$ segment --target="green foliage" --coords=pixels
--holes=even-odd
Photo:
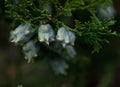
[[[115,24],[115,22],[113,18],[104,20],[102,20],[96,16],[97,10],[96,12],[96,8],[100,6],[105,7],[109,6],[112,2],[112,0],[97,0],[99,1],[93,0],[66,0],[62,3],[58,0],[18,0],[18,2],[14,4],[9,1],[7,1],[5,2],[6,12],[6,17],[10,19],[15,26],[20,24],[23,23],[29,24],[33,26],[36,30],[35,31],[35,35],[33,36],[35,43],[39,42],[37,38],[37,34],[38,28],[41,24],[50,24],[53,26],[55,33],[57,32],[60,27],[64,27],[69,30],[73,32],[74,32],[77,37],[77,39],[80,39],[85,43],[91,46],[92,46],[93,50],[91,50],[92,53],[97,52],[101,49],[104,44],[109,43],[108,38],[111,37],[117,37],[117,39],[120,35],[115,32],[117,31],[112,31],[109,27]],[[61,22],[60,17],[65,16],[65,17],[70,16],[71,18],[74,17],[73,12],[78,11],[82,11],[80,10],[84,11],[85,10],[89,12],[90,12],[90,19],[87,19],[87,21],[83,22],[79,19],[74,19],[72,22],[74,23],[73,26],[69,26],[64,23],[64,21],[62,21]],[[46,9],[45,10],[44,6],[49,3],[52,4],[53,6],[53,8],[52,7],[50,4],[50,7]],[[45,46],[50,50],[55,52],[56,49],[50,49],[51,47],[52,46],[46,46],[46,43],[44,46]],[[61,52],[56,51],[57,55],[61,55]],[[53,9],[51,12],[49,12],[50,10],[48,9]],[[55,45],[51,45],[53,46]]]
[[[6,9],[6,13],[9,15],[6,15],[13,19],[14,23],[18,22],[21,23],[27,22],[33,24],[34,25],[39,23],[40,21],[38,20],[48,20],[50,17],[50,15],[48,15],[46,10],[43,9],[42,11],[40,7],[41,5],[40,6],[36,6],[34,2],[33,4],[33,1],[23,0],[24,1],[19,1],[19,3],[15,5],[13,5],[9,2],[6,2],[6,7],[11,9],[7,10]],[[38,3],[42,3],[40,2],[35,2]]]
[[[91,21],[86,22],[83,24],[82,24],[77,20],[75,20],[76,28],[74,29],[78,31],[75,31],[79,33],[78,34],[82,40],[86,42],[88,44],[92,45],[93,47],[93,52],[92,50],[93,54],[95,52],[99,52],[99,51],[105,43],[109,43],[109,42],[106,38],[110,36],[112,37],[116,37],[117,36],[116,32],[112,32],[109,28],[109,26],[114,24],[116,22],[112,19],[106,20],[101,21],[103,20],[100,20],[96,17],[91,17]]]

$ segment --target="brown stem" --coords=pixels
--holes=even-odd
[[[53,20],[58,18],[58,17],[62,15],[62,12],[58,12],[60,13],[56,13],[58,14],[56,15],[52,18],[48,20],[43,22],[42,24],[47,24],[51,22]]]

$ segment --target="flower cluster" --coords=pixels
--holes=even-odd
[[[59,41],[63,46],[64,48],[66,45],[67,44],[74,45],[75,40],[76,38],[74,33],[68,30],[63,27],[61,27],[60,29],[59,27],[56,37],[56,41]],[[41,25],[38,30],[38,38],[40,42],[44,42],[48,44],[50,43],[48,42],[55,41],[55,39],[54,35],[55,37],[53,29],[49,24],[44,24],[46,25]]]
[[[37,55],[37,49],[33,40],[30,39],[33,37],[35,29],[33,28],[32,27],[30,24],[22,24],[18,26],[15,30],[10,32],[10,38],[11,42],[15,42],[13,43],[23,46],[23,51],[25,55],[25,59],[27,59],[29,63],[33,58],[35,58]]]
[[[70,57],[74,57],[76,54],[76,53],[73,47],[74,43],[76,38],[74,33],[63,27],[59,28],[55,37],[55,33],[54,30],[50,24],[41,24],[38,29],[37,42],[41,42],[47,44],[49,47],[49,43],[54,41],[56,45],[58,42],[59,44],[59,45],[66,49],[67,53]],[[11,31],[11,35],[10,38],[11,42],[15,42],[14,43],[22,46],[22,49],[25,56],[25,60],[26,58],[30,63],[33,59],[34,58],[38,56],[38,48],[36,46],[36,39],[34,40],[35,33],[36,29],[34,28],[29,24],[22,24],[18,26],[15,30]],[[65,71],[66,68],[67,70],[68,66],[65,61],[60,59],[61,60],[56,60],[51,62],[53,69],[56,73],[59,73],[63,74],[67,73]]]

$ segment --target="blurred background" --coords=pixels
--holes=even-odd
[[[90,51],[89,46],[85,45],[85,44],[78,41],[76,41],[76,43],[75,47],[79,56],[78,62],[74,64],[71,64],[70,68],[66,71],[68,71],[68,75],[56,75],[50,67],[46,62],[40,60],[39,58],[35,59],[35,62],[33,63],[28,64],[24,58],[24,56],[20,48],[9,42],[9,34],[11,27],[10,29],[9,22],[4,17],[4,8],[2,0],[0,0],[0,87],[16,87],[21,84],[25,87],[120,87],[120,39],[111,38],[107,38],[110,40],[110,44],[106,44],[103,48],[99,53],[91,54],[90,55]],[[120,1],[118,0],[114,0],[112,5],[110,5],[107,9],[107,13],[101,8],[97,8],[98,14],[97,12],[98,17],[102,19],[106,19],[111,17],[115,17],[116,22],[114,26],[111,26],[111,29],[115,30],[119,32],[120,32]],[[74,18],[80,19],[83,22],[89,19],[90,16],[89,13],[81,11],[77,11],[72,14],[74,14],[73,18],[63,18],[65,22],[66,23],[72,26],[69,22]],[[49,6],[45,7],[48,8],[48,7]]]

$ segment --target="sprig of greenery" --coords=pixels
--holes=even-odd
[[[109,43],[108,37],[112,37],[119,38],[120,36],[117,32],[111,30],[110,27],[111,26],[115,24],[115,22],[114,18],[103,20],[99,19],[96,15],[97,10],[96,8],[100,7],[104,7],[102,8],[109,6],[112,2],[112,0],[97,0],[99,1],[93,0],[66,0],[62,3],[58,0],[18,0],[18,3],[14,4],[9,1],[7,1],[5,2],[6,12],[6,18],[9,18],[15,26],[22,23],[29,24],[35,27],[35,33],[32,38],[34,38],[34,39],[36,43],[39,42],[37,37],[38,29],[41,24],[51,24],[56,34],[60,27],[63,27],[68,30],[74,32],[77,37],[77,39],[79,39],[89,45],[92,46],[92,53],[99,52],[99,51],[103,46],[104,44]],[[79,19],[75,19],[71,22],[73,22],[73,26],[71,27],[65,24],[64,21],[61,21],[60,18],[64,16],[65,17],[74,17],[73,12],[78,11],[83,11],[85,10],[90,13],[90,19],[84,22],[81,22],[83,21]],[[53,6],[49,5],[51,6],[48,8],[52,9],[53,7],[53,11],[51,12],[48,11],[48,9],[44,9],[44,6],[49,3],[52,4]],[[56,49],[53,49],[49,46],[43,45],[45,46],[52,51],[53,51],[54,53]],[[56,52],[59,56],[61,53],[58,51],[56,51]],[[50,36],[49,31],[44,31],[48,33],[50,39]]]

